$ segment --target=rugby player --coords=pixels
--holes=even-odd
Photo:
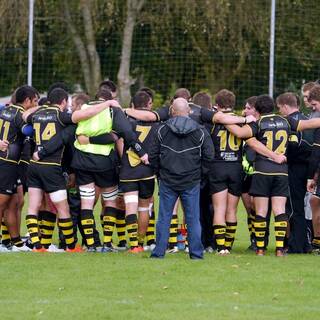
[[[31,160],[28,175],[28,186],[29,200],[28,213],[26,217],[27,227],[34,247],[33,251],[42,252],[47,250],[40,244],[37,215],[41,204],[44,192],[49,193],[50,198],[57,209],[58,213],[58,224],[65,237],[67,246],[67,251],[76,252],[72,221],[71,220],[67,198],[66,185],[61,166],[61,161],[63,153],[63,147],[59,147],[54,153],[39,159],[38,152],[42,149],[45,142],[50,141],[53,137],[61,132],[66,125],[76,123],[84,119],[90,118],[105,109],[109,107],[109,103],[100,104],[93,108],[86,110],[80,110],[71,114],[64,112],[67,106],[68,95],[67,92],[60,88],[56,88],[49,93],[48,98],[50,105],[41,107],[33,113],[26,111],[23,116],[26,122],[33,125],[36,146],[34,160]]]

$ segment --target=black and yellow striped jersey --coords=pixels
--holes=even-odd
[[[59,107],[55,105],[48,106],[43,106],[41,107],[27,118],[27,122],[33,126],[34,131],[35,151],[39,151],[42,150],[44,144],[56,135],[60,133],[67,124],[72,124],[72,115],[68,113],[60,111]],[[55,152],[47,156],[36,162],[40,164],[57,165],[61,165],[64,147],[62,146],[55,151]],[[32,159],[31,162],[35,162]]]
[[[214,144],[215,154],[214,161],[242,162],[242,140],[229,132],[223,124],[214,124],[211,132],[211,136]],[[231,113],[227,113],[231,115],[236,115]]]
[[[15,105],[9,105],[0,111],[0,140],[6,140],[10,143],[7,151],[0,151],[0,159],[5,161],[17,163],[19,160],[23,142],[24,137],[21,131],[25,123],[22,118],[22,115],[25,109],[21,106]]]

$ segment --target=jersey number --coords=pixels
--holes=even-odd
[[[228,132],[229,131],[224,130],[220,130],[217,135],[219,138],[220,136],[220,149],[221,151],[225,151],[227,147],[227,143],[228,143],[229,147],[232,151],[238,151],[240,147],[241,143],[241,139],[240,139],[236,137],[232,134],[227,135]],[[228,135],[228,141],[227,141],[227,137]]]
[[[137,125],[136,127],[136,131],[139,132],[140,132],[140,134],[138,138],[138,139],[141,143],[145,140],[149,133],[151,129],[151,126],[141,126]]]
[[[56,134],[56,130],[55,123],[48,123],[42,133],[41,135],[40,132],[41,124],[39,123],[34,123],[33,128],[34,126],[35,134],[36,144],[39,145],[41,144],[41,141],[45,141],[50,139],[50,138]]]
[[[267,138],[267,143],[266,145],[268,149],[275,152],[279,154],[284,154],[286,150],[287,140],[288,142],[288,136],[287,131],[283,130],[280,130],[275,133],[275,134],[271,131],[266,131],[263,136],[263,137]],[[274,150],[273,149],[274,140],[276,141],[280,141],[280,143],[278,147]]]
[[[8,138],[9,130],[10,126],[10,122],[6,121],[5,121],[2,119],[0,119],[0,132],[1,130],[1,133],[3,128],[2,139],[3,140],[7,140]]]

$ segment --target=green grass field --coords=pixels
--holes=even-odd
[[[317,294],[320,286],[318,265],[320,257],[311,255],[292,255],[282,258],[275,258],[273,235],[267,256],[257,258],[253,253],[247,252],[248,238],[243,208],[240,208],[239,215],[240,224],[237,234],[234,250],[231,255],[222,257],[207,253],[203,261],[193,261],[184,253],[168,255],[162,260],[149,259],[149,253],[134,255],[126,253],[104,254],[80,254],[18,253],[0,254],[1,273],[0,278],[0,305],[1,319],[166,319],[318,319],[320,310]]]

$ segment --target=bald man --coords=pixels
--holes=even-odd
[[[159,212],[156,230],[156,246],[151,255],[152,258],[163,258],[165,254],[168,242],[170,222],[173,210],[176,201],[179,196],[184,210],[186,222],[188,230],[189,254],[191,259],[203,259],[203,247],[201,241],[201,229],[199,215],[199,201],[202,161],[213,161],[214,150],[212,141],[208,133],[205,128],[201,126],[189,117],[190,108],[187,101],[182,98],[177,98],[173,102],[170,108],[171,118],[160,126],[155,140],[150,151],[150,162],[158,174],[160,182],[159,189]]]

